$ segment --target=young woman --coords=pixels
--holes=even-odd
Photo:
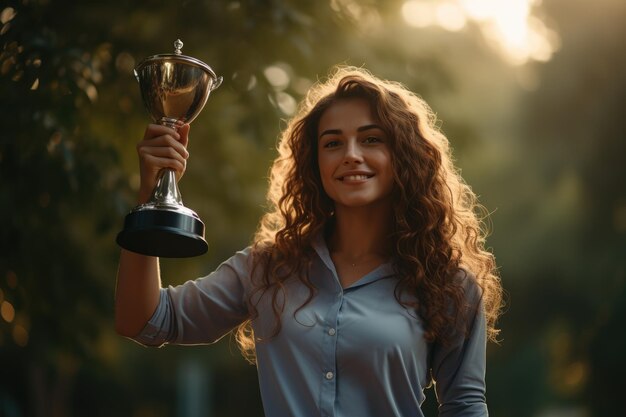
[[[294,416],[343,416],[347,417],[420,416],[425,389],[434,382],[441,416],[487,416],[485,385],[485,351],[487,339],[497,336],[495,325],[501,302],[501,289],[493,255],[485,250],[476,198],[452,164],[448,140],[435,126],[435,118],[427,104],[399,84],[381,80],[360,68],[338,68],[327,81],[314,85],[283,133],[271,172],[268,196],[272,208],[262,219],[253,244],[224,262],[212,274],[176,287],[161,288],[157,259],[121,251],[116,298],[116,326],[119,333],[146,345],[213,343],[234,329],[245,356],[256,361],[265,413],[269,417]],[[181,176],[185,169],[188,125],[177,131],[151,124],[138,148],[141,171],[140,203],[148,199],[160,168],[174,168]]]

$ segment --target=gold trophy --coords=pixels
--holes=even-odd
[[[149,201],[136,207],[125,217],[124,228],[117,236],[116,242],[127,250],[145,255],[174,258],[191,257],[206,253],[208,246],[204,238],[205,226],[196,213],[183,205],[175,174],[172,169],[163,169],[160,173],[157,183]],[[150,114],[154,122],[176,129],[186,123],[190,123],[202,110],[211,92],[220,86],[222,79],[205,63],[195,58],[182,55],[181,50],[183,43],[176,39],[174,54],[163,54],[151,56],[141,61],[134,71],[139,84],[144,105]]]

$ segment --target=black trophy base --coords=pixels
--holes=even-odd
[[[116,242],[124,249],[144,255],[171,258],[181,258],[198,256],[207,252],[208,245],[204,238],[205,225],[198,217],[185,213],[161,209],[145,209],[131,212],[126,216],[123,229],[117,236]]]

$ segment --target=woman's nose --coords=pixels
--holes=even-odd
[[[358,163],[362,162],[363,158],[360,147],[358,145],[357,141],[348,141],[348,142],[345,148],[344,160],[344,164]]]

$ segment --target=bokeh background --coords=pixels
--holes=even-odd
[[[1,2],[0,18],[0,416],[130,416],[135,417],[262,416],[255,368],[243,361],[231,336],[209,347],[147,349],[114,334],[112,319],[118,248],[113,240],[135,199],[138,178],[135,148],[148,120],[132,70],[144,56],[172,52],[175,38],[185,41],[183,52],[209,63],[225,80],[192,126],[188,171],[180,186],[187,205],[197,211],[206,224],[210,253],[196,259],[162,261],[165,285],[207,274],[235,251],[248,245],[263,209],[268,170],[279,132],[307,88],[336,64],[362,65],[381,77],[401,81],[431,104],[452,144],[460,170],[491,213],[489,246],[496,255],[507,297],[500,344],[488,348],[488,399],[491,415],[502,417],[581,417],[626,415],[622,384],[626,373],[626,51],[626,3],[622,0],[371,0],[107,1],[25,0]],[[431,389],[424,407],[429,416],[436,416],[436,402]]]

